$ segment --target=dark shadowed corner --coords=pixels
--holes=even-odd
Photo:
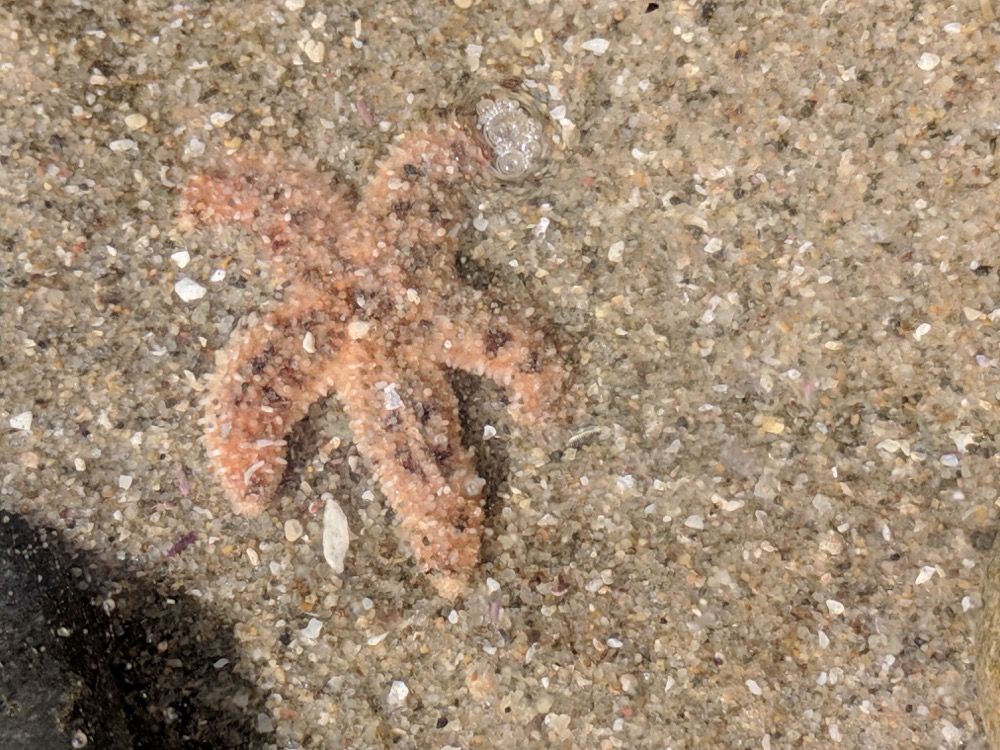
[[[139,571],[107,567],[91,554],[68,548],[54,531],[34,528],[19,515],[0,510],[0,734],[0,746],[6,750],[37,750],[41,748],[190,748],[251,750],[263,746],[254,718],[264,700],[254,687],[234,671],[240,656],[229,625],[188,595],[164,591],[164,585],[144,579]]]

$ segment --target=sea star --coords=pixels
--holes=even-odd
[[[281,306],[238,330],[218,358],[206,401],[206,437],[211,463],[237,514],[258,515],[274,493],[282,475],[287,433],[332,388],[347,413],[358,450],[368,461],[397,518],[397,529],[440,594],[451,599],[463,592],[479,557],[483,480],[477,476],[472,455],[461,443],[458,402],[446,375],[447,367],[487,376],[508,389],[512,416],[522,425],[536,424],[553,416],[565,375],[554,346],[522,309],[505,309],[462,283],[455,269],[458,221],[465,203],[461,189],[466,180],[521,170],[537,153],[537,143],[512,147],[503,118],[515,111],[500,97],[479,101],[478,134],[454,120],[404,136],[381,163],[356,203],[311,167],[277,155],[233,155],[219,160],[208,173],[192,178],[183,193],[183,227],[235,222],[259,233],[262,255],[275,277],[287,281]]]

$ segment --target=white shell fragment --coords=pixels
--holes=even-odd
[[[337,574],[342,574],[349,545],[349,528],[347,518],[339,504],[332,497],[327,499],[323,519],[323,554],[326,561]]]

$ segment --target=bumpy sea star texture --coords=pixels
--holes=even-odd
[[[483,484],[461,439],[457,399],[445,374],[448,367],[487,376],[508,389],[512,417],[525,426],[553,419],[565,376],[554,346],[521,310],[507,310],[461,282],[455,268],[458,223],[464,207],[463,183],[490,174],[489,154],[456,123],[439,125],[404,137],[381,163],[355,206],[345,191],[308,166],[276,155],[226,157],[189,183],[183,195],[183,224],[189,227],[230,222],[246,226],[260,236],[261,253],[273,274],[286,281],[282,304],[239,329],[221,354],[208,388],[206,432],[209,457],[236,513],[260,514],[276,490],[285,464],[286,436],[314,402],[334,391],[347,413],[359,452],[368,460],[397,518],[397,529],[439,592],[450,599],[462,593],[479,557]]]

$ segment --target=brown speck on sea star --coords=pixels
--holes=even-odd
[[[554,346],[521,310],[504,309],[460,281],[455,266],[457,226],[463,208],[462,183],[482,175],[503,176],[491,161],[497,148],[490,138],[475,137],[457,123],[446,123],[405,136],[391,150],[354,204],[347,194],[309,166],[277,155],[234,155],[219,159],[207,173],[193,178],[184,190],[182,227],[234,223],[249,227],[260,236],[261,254],[275,277],[286,281],[282,304],[238,330],[219,358],[207,392],[206,438],[211,462],[236,513],[258,515],[275,492],[285,465],[286,435],[315,402],[333,390],[347,412],[358,450],[369,462],[398,520],[398,531],[443,597],[459,596],[479,559],[483,481],[477,475],[471,454],[461,443],[458,402],[445,373],[448,367],[491,378],[509,391],[511,415],[522,425],[538,424],[553,417],[565,377]]]

